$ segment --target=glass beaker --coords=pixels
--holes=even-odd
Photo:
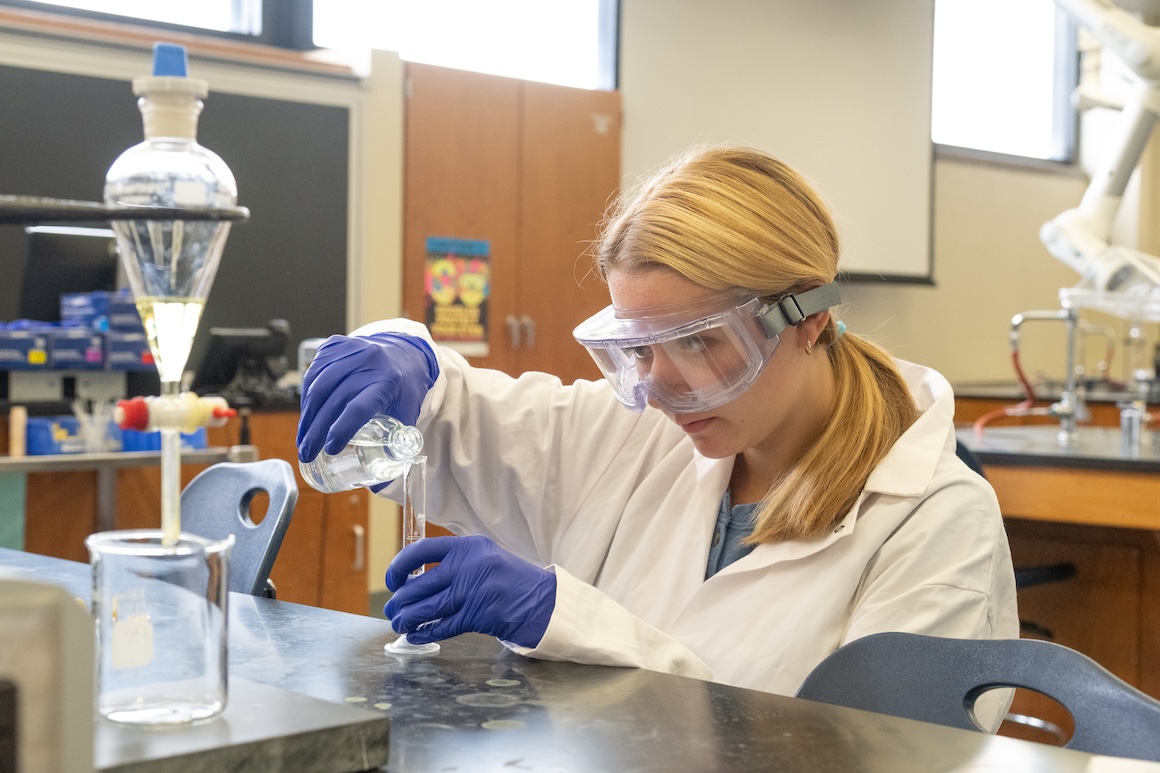
[[[108,720],[135,725],[166,726],[205,722],[221,714],[227,701],[227,565],[235,537],[214,541],[183,532],[175,545],[163,545],[161,530],[128,530],[97,533],[86,538],[93,572],[92,612],[96,625],[96,687],[98,715]]]

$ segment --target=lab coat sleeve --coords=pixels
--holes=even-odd
[[[557,577],[556,605],[543,638],[535,649],[504,642],[511,650],[537,659],[567,661],[588,664],[639,668],[712,681],[713,673],[705,663],[675,638],[649,625],[594,587],[575,578],[559,567],[551,567]]]
[[[535,649],[508,644],[512,650],[535,658],[640,668],[712,680],[711,669],[677,639],[641,619],[594,585],[620,522],[623,510],[637,483],[657,462],[654,448],[672,445],[652,442],[657,433],[678,433],[659,412],[631,413],[617,401],[605,382],[578,382],[568,387],[549,374],[525,373],[516,379],[494,370],[474,368],[452,350],[434,345],[441,372],[425,400],[417,426],[423,431],[429,459],[427,509],[432,521],[461,534],[485,534],[520,557],[557,573],[556,603],[544,637]],[[355,334],[395,330],[431,340],[424,326],[404,320],[393,320],[359,329]],[[396,485],[384,491],[398,497]]]
[[[583,580],[592,583],[604,559],[621,515],[638,477],[632,469],[650,464],[646,449],[650,425],[657,426],[664,417],[648,417],[625,410],[603,381],[565,385],[549,374],[530,372],[515,378],[498,371],[472,367],[459,353],[433,343],[425,326],[409,320],[388,320],[359,328],[354,335],[390,331],[419,336],[433,345],[441,371],[424,402],[417,426],[423,432],[428,460],[427,513],[430,521],[459,534],[484,534],[504,548],[540,566],[558,563]],[[396,500],[402,495],[398,481],[382,493]],[[591,517],[576,519],[582,507]]]

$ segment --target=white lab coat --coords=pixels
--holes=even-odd
[[[453,350],[435,346],[441,372],[425,401],[419,421],[429,459],[427,508],[430,520],[458,533],[482,533],[525,559],[551,568],[558,576],[556,605],[544,637],[536,648],[509,647],[535,658],[648,668],[791,696],[816,664],[844,643],[878,631],[904,631],[962,638],[1010,638],[1018,636],[1013,570],[1002,520],[992,488],[954,456],[953,397],[948,383],[934,370],[898,362],[922,413],[873,472],[850,513],[824,538],[762,545],[705,581],[704,577],[714,524],[734,461],[701,457],[685,434],[656,409],[635,414],[622,407],[604,381],[564,385],[554,376],[529,372],[515,379],[496,371],[473,368]],[[394,328],[431,340],[422,324],[394,319],[359,329],[358,335]]]

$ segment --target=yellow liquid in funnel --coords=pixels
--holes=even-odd
[[[179,297],[142,297],[135,301],[144,325],[150,347],[159,371],[161,383],[180,382],[205,303],[204,299]]]

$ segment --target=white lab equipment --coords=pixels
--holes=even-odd
[[[156,44],[152,76],[133,79],[133,87],[143,119],[145,140],[122,154],[107,171],[104,194],[105,203],[115,207],[178,208],[208,211],[233,208],[237,199],[236,182],[228,167],[218,156],[196,142],[197,123],[208,88],[206,82],[187,77],[186,54],[182,46]],[[112,221],[120,255],[161,379],[161,400],[176,400],[181,392],[181,379],[197,328],[230,228],[229,221],[211,216],[204,219],[145,219]],[[166,544],[176,544],[180,536],[180,435],[178,427],[162,426],[161,522]]]
[[[1138,163],[1160,112],[1160,29],[1149,26],[1107,0],[1056,0],[1057,4],[1126,64],[1137,80],[1123,107],[1117,144],[1104,166],[1092,179],[1078,207],[1062,213],[1041,227],[1040,238],[1050,253],[1083,276],[1076,288],[1060,291],[1064,306],[1091,306],[1122,317],[1160,319],[1160,258],[1110,243],[1112,227],[1130,177]]]
[[[1086,307],[1132,321],[1135,330],[1141,321],[1160,321],[1160,258],[1111,242],[1113,225],[1125,191],[1160,114],[1160,32],[1108,0],[1054,0],[1058,6],[1092,34],[1101,45],[1121,59],[1135,78],[1132,91],[1122,106],[1117,141],[1103,167],[1094,174],[1078,206],[1061,213],[1040,228],[1040,239],[1050,254],[1080,274],[1081,279],[1075,286],[1059,290],[1061,312],[1027,312],[1012,319],[1012,343],[1016,366],[1029,400],[1006,414],[1023,416],[1032,396],[1018,366],[1017,321],[1027,317],[1056,318],[1065,323],[1067,334],[1066,379],[1061,399],[1049,411],[1060,420],[1059,444],[1073,446],[1077,438],[1076,422],[1084,418],[1084,386],[1079,377],[1082,367],[1076,354],[1083,334],[1078,312]],[[1076,104],[1082,107],[1116,107],[1114,100],[1098,98],[1081,89],[1076,91]],[[1135,2],[1136,10],[1160,11],[1158,0]]]

